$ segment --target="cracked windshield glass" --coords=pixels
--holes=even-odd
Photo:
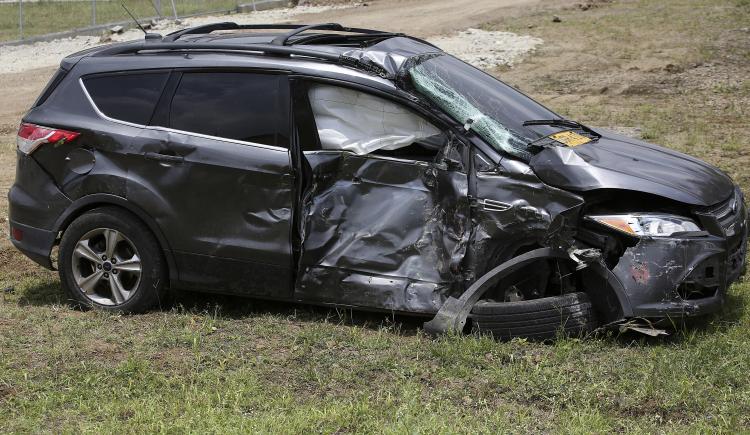
[[[455,120],[463,124],[483,138],[487,142],[500,151],[525,160],[530,159],[531,154],[529,143],[561,129],[553,126],[523,126],[524,121],[542,119],[560,118],[559,116],[508,85],[450,55],[439,55],[428,59],[412,67],[408,70],[414,88],[442,109]]]

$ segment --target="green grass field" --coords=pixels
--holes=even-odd
[[[665,339],[649,339],[636,335],[605,334],[585,339],[562,339],[552,344],[513,341],[502,343],[475,336],[433,339],[422,334],[419,320],[268,303],[227,297],[183,295],[167,310],[133,317],[74,310],[65,305],[56,274],[43,271],[10,249],[0,250],[0,289],[12,286],[14,291],[0,294],[0,432],[237,433],[541,433],[729,433],[750,432],[750,282],[732,285],[725,311],[679,330]],[[520,16],[491,18],[483,27],[539,36],[546,41],[540,50],[513,68],[496,71],[500,76],[557,111],[591,125],[637,127],[647,139],[697,156],[721,167],[750,192],[750,4],[746,0],[599,1],[586,12],[576,7],[553,12],[563,20],[553,24],[550,11],[532,9]]]
[[[43,1],[23,3],[23,32],[25,38],[51,33],[92,26],[92,0],[72,1]],[[123,1],[107,0],[96,0],[96,25],[132,20],[122,7],[121,2],[139,19],[158,16],[154,1],[146,0],[127,0]],[[234,10],[239,2],[235,0],[175,0],[175,8],[179,17],[197,13]],[[20,14],[18,3],[0,3],[0,42],[20,39],[19,26]],[[167,0],[161,0],[161,12],[163,16],[173,17],[171,2]]]

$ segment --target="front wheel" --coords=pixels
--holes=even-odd
[[[62,237],[59,253],[59,272],[62,284],[75,303],[85,307],[96,307],[104,310],[137,313],[146,311],[156,305],[162,298],[166,272],[159,244],[146,226],[137,218],[128,212],[114,207],[106,207],[87,212],[72,222]]]
[[[576,292],[557,296],[512,302],[479,301],[472,309],[470,316],[473,330],[480,333],[490,333],[497,339],[524,338],[542,340],[553,339],[560,335],[569,336],[579,336],[587,334],[597,327],[597,323],[591,302],[586,294],[582,292]]]

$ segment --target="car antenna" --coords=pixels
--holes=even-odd
[[[123,8],[133,20],[139,29],[144,33],[145,37],[146,40],[153,39],[162,39],[162,38],[160,34],[152,33],[147,32],[132,13],[131,12],[125,5],[124,3],[120,3]]]

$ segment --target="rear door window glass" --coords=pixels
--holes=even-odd
[[[85,87],[99,110],[108,117],[141,125],[146,125],[149,121],[169,75],[169,72],[153,72],[153,73],[121,74],[89,77],[84,79]]]
[[[267,145],[287,146],[288,140],[288,102],[287,78],[281,75],[235,72],[192,72],[184,73],[172,99],[169,117],[170,128],[217,137]]]

